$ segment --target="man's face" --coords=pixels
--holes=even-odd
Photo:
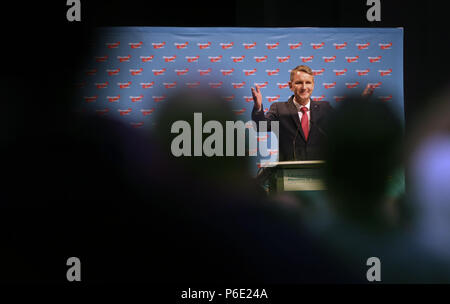
[[[289,82],[289,86],[291,90],[294,94],[297,102],[305,103],[309,100],[314,89],[314,78],[313,76],[301,71],[299,71],[294,74],[293,79]]]

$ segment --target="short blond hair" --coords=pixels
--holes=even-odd
[[[312,76],[314,76],[311,68],[305,65],[300,65],[291,70],[290,74],[290,78],[291,82],[294,76],[297,72],[304,72]]]

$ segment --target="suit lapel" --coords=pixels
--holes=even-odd
[[[310,134],[308,135],[312,136],[310,135],[315,136],[312,134],[316,133],[317,123],[321,115],[320,106],[320,104],[316,101],[311,101],[310,108]]]
[[[293,97],[292,95],[288,101],[288,109],[291,116],[294,121],[296,128],[296,130],[299,130],[299,132],[304,141],[306,141],[305,138],[305,136],[301,127],[300,128],[301,123],[299,117],[297,108],[294,103],[293,101]]]

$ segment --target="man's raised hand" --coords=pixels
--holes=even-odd
[[[255,108],[259,111],[261,110],[262,106],[262,95],[259,86],[255,84],[255,88],[252,87],[251,90],[254,102],[254,108]]]
[[[371,96],[373,94],[374,88],[374,87],[369,84],[368,83],[364,90],[362,94],[360,95],[364,98],[367,98]]]

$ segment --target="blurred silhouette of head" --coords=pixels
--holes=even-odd
[[[408,139],[408,166],[410,170],[411,191],[409,191],[409,197],[417,211],[417,224],[418,228],[417,239],[427,247],[448,260],[450,256],[450,245],[448,241],[450,237],[450,118],[450,88],[448,87],[436,97],[429,100],[427,109],[421,112],[413,121],[413,127]]]
[[[372,101],[357,97],[350,97],[342,102],[335,114],[329,121],[328,145],[326,149],[326,157],[325,178],[334,209],[340,214],[351,219],[365,221],[376,220],[382,208],[380,205],[385,193],[389,176],[400,163],[400,145],[402,138],[403,128],[399,120],[390,109],[388,105],[379,101]]]
[[[168,99],[166,103],[159,109],[154,130],[156,138],[160,140],[162,148],[167,155],[181,168],[187,172],[191,177],[206,177],[213,182],[237,182],[240,178],[249,174],[249,165],[248,152],[243,156],[237,156],[236,150],[237,134],[236,129],[234,132],[234,156],[226,156],[227,139],[225,127],[227,121],[236,121],[236,117],[228,103],[219,96],[227,95],[218,93],[209,89],[202,89],[193,90],[183,90],[179,91]],[[175,138],[181,135],[182,129],[171,132],[173,124],[178,121],[184,121],[188,123],[190,127],[189,142],[190,140],[190,156],[174,156],[172,149],[172,144]],[[216,121],[221,124],[223,140],[218,141],[211,146],[215,148],[218,143],[222,144],[223,156],[206,156],[204,152],[205,145],[205,140],[213,134],[218,134],[216,129],[212,129],[210,133],[203,133],[203,128],[208,121]],[[194,137],[196,133],[200,135],[203,149],[201,156],[194,156]],[[194,124],[194,113],[201,113],[202,117],[200,126]]]

